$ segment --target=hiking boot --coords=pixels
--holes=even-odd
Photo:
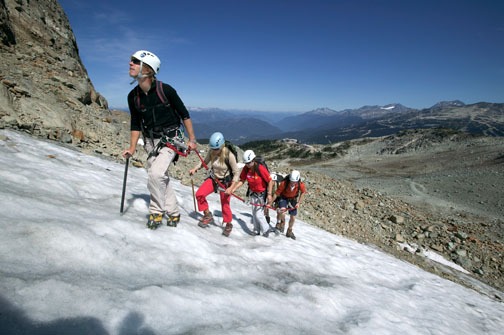
[[[149,217],[147,224],[146,223],[147,228],[154,230],[158,228],[162,223],[163,215],[161,214],[150,214]]]
[[[262,234],[263,237],[268,238],[269,236],[270,231],[269,230],[267,231]]]
[[[230,234],[232,230],[233,226],[231,223],[226,223],[226,225],[224,229],[222,234],[227,237],[229,237]]]
[[[292,230],[290,229],[288,229],[286,235],[287,238],[289,238],[289,237],[293,239],[294,240],[296,240],[296,238]]]
[[[270,233],[274,233],[275,235],[276,236],[280,235],[280,231],[277,230],[276,227],[271,227],[269,231]]]
[[[276,227],[275,227],[280,233],[284,233],[284,224],[286,223],[282,222],[277,222]]]
[[[180,221],[180,215],[173,216],[169,215],[167,215],[167,226],[173,227],[177,227],[177,225]]]
[[[208,227],[210,223],[213,223],[213,215],[209,212],[207,213],[204,214],[204,215],[199,221],[198,225],[203,228],[204,228]]]

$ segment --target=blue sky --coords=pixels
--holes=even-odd
[[[414,108],[427,108],[440,101],[459,99],[466,103],[504,101],[504,1],[430,0],[414,1],[392,0],[284,0],[218,0],[150,1],[143,4],[138,1],[60,0],[74,31],[82,60],[95,87],[108,100],[110,107],[126,107],[126,95],[132,87],[128,73],[129,56],[136,50],[143,49],[154,52],[162,61],[159,79],[175,87],[187,106],[270,111],[308,111],[323,107],[339,110],[364,106],[398,103]]]

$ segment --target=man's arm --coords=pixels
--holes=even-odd
[[[140,138],[141,133],[140,131],[132,130],[130,136],[130,147],[127,149],[123,151],[122,155],[125,159],[126,158],[129,156],[133,156],[136,150],[136,146],[139,138]]]
[[[184,126],[187,132],[189,138],[188,147],[192,150],[196,150],[197,146],[196,139],[194,132],[192,121],[189,117],[188,119],[183,120]]]

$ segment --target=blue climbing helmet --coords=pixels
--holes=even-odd
[[[219,149],[225,144],[225,140],[223,134],[219,132],[216,132],[212,134],[209,140],[209,145],[211,149]]]

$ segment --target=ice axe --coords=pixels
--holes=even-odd
[[[195,212],[197,212],[196,203],[195,195],[194,186],[194,182],[192,178],[191,177],[192,193],[193,197],[194,207]]]
[[[126,189],[127,173],[128,173],[129,161],[130,156],[128,154],[126,158],[126,159],[124,175],[123,182],[122,192],[121,203],[120,212],[122,215],[124,207],[124,202]]]

